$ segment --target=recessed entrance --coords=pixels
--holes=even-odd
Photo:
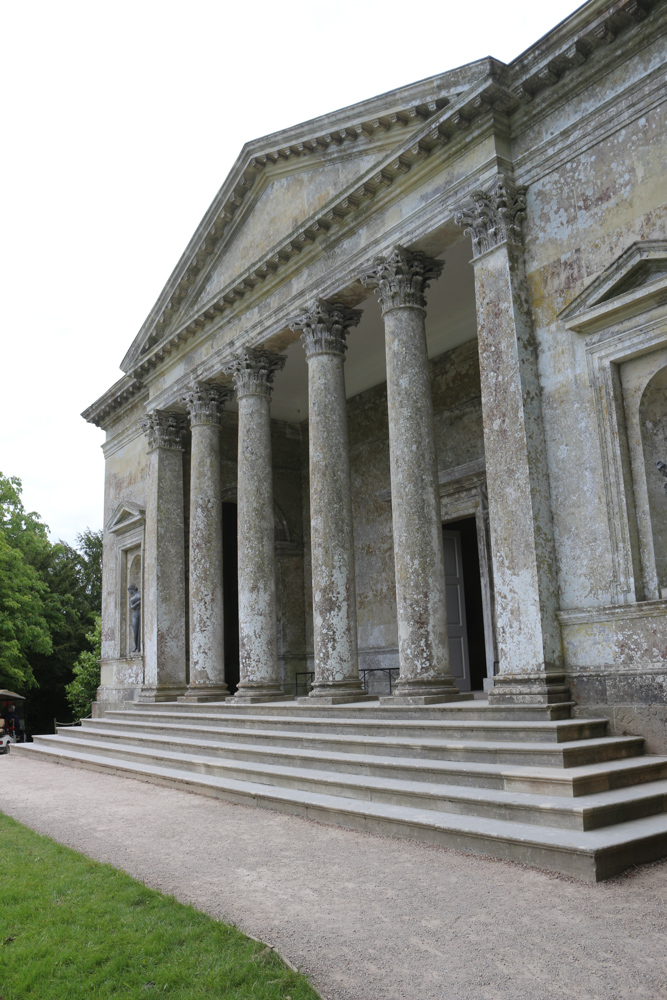
[[[237,521],[237,504],[230,502],[223,502],[223,565],[224,643],[225,680],[231,694],[236,692],[239,681],[239,621],[238,598],[238,544]]]
[[[443,532],[450,659],[450,667],[460,691],[483,691],[483,681],[486,676],[486,653],[481,580],[476,519],[471,517],[446,523],[443,527]]]

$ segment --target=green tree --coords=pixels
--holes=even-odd
[[[44,600],[48,595],[48,589],[35,570],[26,560],[21,552],[9,544],[2,529],[0,532],[0,687],[32,688],[36,683],[31,663],[33,655],[49,655],[52,651],[52,642],[49,627],[45,615]]]
[[[97,615],[101,614],[102,592],[102,571],[103,533],[101,529],[96,531],[87,528],[76,536],[76,540],[80,558],[81,576],[84,585],[92,615]]]
[[[17,664],[18,634],[34,638],[31,648],[25,647],[20,676],[15,673],[16,683],[33,684],[29,708],[29,727],[32,732],[47,732],[52,730],[54,718],[64,719],[70,712],[65,688],[73,680],[73,668],[80,655],[90,647],[87,639],[101,610],[101,569],[102,533],[87,529],[76,537],[80,552],[65,542],[51,543],[48,529],[36,512],[26,512],[22,500],[20,479],[0,474],[0,530],[14,555],[22,558],[25,571],[29,573],[34,598],[42,602],[40,612],[50,643],[37,642],[34,632],[22,631],[18,602],[8,604],[5,618],[8,658],[11,650],[15,650],[13,663]],[[9,634],[12,628],[17,636]]]
[[[73,714],[76,719],[89,716],[100,680],[101,632],[101,616],[97,615],[93,630],[86,634],[86,639],[92,649],[82,651],[75,663],[73,669],[73,680],[65,688],[67,699]]]

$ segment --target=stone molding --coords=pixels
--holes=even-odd
[[[663,618],[667,616],[667,600],[653,600],[621,605],[605,605],[588,608],[569,609],[558,611],[557,616],[560,625],[574,625],[621,621],[644,618]]]
[[[516,187],[510,179],[500,174],[489,191],[479,190],[471,193],[471,203],[455,213],[455,221],[466,233],[471,235],[473,247],[473,257],[477,258],[488,251],[506,242],[521,246],[522,242],[521,226],[526,214],[526,187]]]
[[[222,412],[225,403],[233,394],[232,386],[222,386],[215,383],[195,382],[182,397],[182,401],[187,410],[191,426],[195,426],[213,424],[220,425]]]
[[[438,481],[440,489],[440,495],[443,496],[447,493],[470,487],[476,487],[486,481],[486,466],[485,459],[480,459],[472,462],[438,471]],[[391,502],[391,488],[388,487],[376,493],[376,498],[382,502]]]
[[[149,451],[161,448],[172,450],[184,450],[183,436],[186,428],[185,416],[171,411],[155,410],[147,415],[141,424],[143,432],[147,435]]]
[[[270,398],[272,390],[272,383],[276,373],[284,367],[287,357],[266,350],[247,348],[225,365],[224,371],[233,377],[237,400],[247,396],[264,396]]]
[[[124,534],[144,524],[146,511],[144,506],[133,501],[125,500],[116,506],[106,525],[106,531],[119,535]]]
[[[365,287],[376,290],[382,314],[391,309],[410,307],[425,310],[426,306],[425,293],[431,281],[439,277],[444,267],[444,263],[428,256],[420,251],[412,251],[396,245],[389,254],[375,258],[371,267],[360,278]]]
[[[345,304],[318,298],[314,305],[291,323],[292,329],[302,329],[301,341],[308,359],[316,354],[329,354],[344,357],[347,346],[346,338],[350,328],[358,325],[363,311],[349,308]]]

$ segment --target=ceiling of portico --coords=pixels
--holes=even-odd
[[[442,275],[430,288],[427,294],[428,309],[426,323],[428,357],[433,358],[477,336],[473,269],[470,263],[472,252],[469,238],[464,238],[450,248],[439,257],[446,262]],[[370,292],[368,298],[360,304],[363,314],[360,324],[349,333],[345,368],[346,392],[348,399],[386,380],[384,341],[384,330],[379,308],[374,294]],[[287,363],[275,379],[271,410],[273,418],[298,423],[308,418],[307,365],[302,345],[297,341],[286,349]]]

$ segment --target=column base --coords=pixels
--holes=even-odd
[[[172,702],[177,700],[185,694],[186,689],[184,685],[165,685],[163,686],[144,686],[136,699],[138,703]]]
[[[472,700],[473,694],[460,692],[456,686],[453,678],[441,678],[431,681],[419,679],[411,680],[402,680],[400,676],[393,694],[380,698],[380,704],[398,706],[425,705]]]
[[[489,692],[489,704],[545,705],[571,701],[570,691],[564,672],[546,671],[537,671],[533,673],[501,674],[495,676],[493,688]]]
[[[189,703],[199,703],[224,701],[230,699],[231,695],[225,683],[224,685],[207,685],[189,686],[185,693],[177,698],[178,702]]]
[[[234,704],[252,704],[270,701],[294,701],[294,696],[286,696],[281,686],[277,684],[268,684],[264,685],[258,684],[256,685],[241,685],[231,700]]]
[[[377,696],[368,694],[359,680],[350,680],[336,683],[316,682],[308,695],[297,699],[299,703],[307,704],[338,705],[364,701],[377,700]]]

